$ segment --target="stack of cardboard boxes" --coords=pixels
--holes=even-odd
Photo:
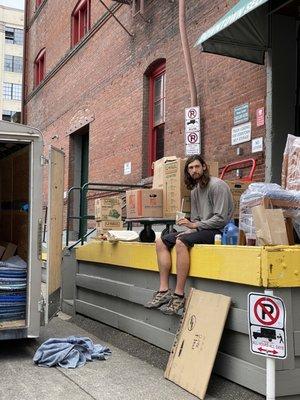
[[[186,159],[181,159],[174,156],[162,158],[154,162],[153,166],[154,170],[153,183],[152,189],[145,189],[131,190],[126,192],[127,218],[131,219],[146,218],[161,218],[175,220],[177,211],[181,211],[185,213],[189,216],[191,208],[190,192],[186,187],[184,181],[184,168]],[[248,188],[249,183],[233,181],[226,181],[230,188],[234,201],[234,211],[233,218],[239,218],[239,201],[241,194]],[[211,176],[219,176],[219,167],[218,162],[213,161],[208,163]]]
[[[121,204],[121,199],[118,197],[104,197],[95,200],[95,210],[96,232],[96,237],[100,237],[104,234],[109,230],[122,230],[123,228]]]
[[[176,211],[180,210],[183,203],[183,212],[190,213],[190,191],[186,189],[184,182],[184,168],[185,160],[174,157],[164,157],[154,163],[154,176],[152,189],[141,189],[126,191],[127,218],[133,219],[138,218],[156,218],[175,219]]]

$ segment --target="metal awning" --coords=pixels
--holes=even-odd
[[[197,41],[195,46],[202,45],[202,50],[206,52],[228,56],[248,61],[259,64],[264,64],[264,57],[268,44],[268,0],[240,0],[234,7],[209,29],[201,35]]]

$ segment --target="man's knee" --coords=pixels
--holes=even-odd
[[[156,241],[156,251],[159,252],[167,249],[167,247],[164,243],[161,238],[158,238]]]
[[[179,237],[177,240],[176,238],[176,242],[175,247],[177,252],[185,251],[187,248],[187,247],[180,239]]]

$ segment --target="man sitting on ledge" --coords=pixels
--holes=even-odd
[[[167,234],[156,241],[157,260],[159,269],[160,283],[159,290],[155,292],[153,298],[144,306],[150,309],[160,308],[162,305],[161,311],[169,315],[177,313],[180,309],[184,307],[185,302],[184,289],[190,266],[190,260],[189,249],[195,244],[213,244],[215,234],[221,234],[222,230],[229,221],[233,211],[233,202],[231,193],[228,185],[221,179],[214,177],[210,177],[208,167],[200,155],[193,155],[186,160],[184,171],[184,178],[187,188],[191,190],[191,221],[186,218],[181,218],[176,224],[188,228],[185,232]],[[174,294],[169,287],[169,277],[172,264],[170,251],[175,245],[177,260],[176,265],[177,277]]]

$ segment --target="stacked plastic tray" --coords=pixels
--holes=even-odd
[[[0,262],[0,322],[4,321],[23,320],[26,316],[26,297],[27,275],[27,270],[26,266],[21,266],[6,262]]]

